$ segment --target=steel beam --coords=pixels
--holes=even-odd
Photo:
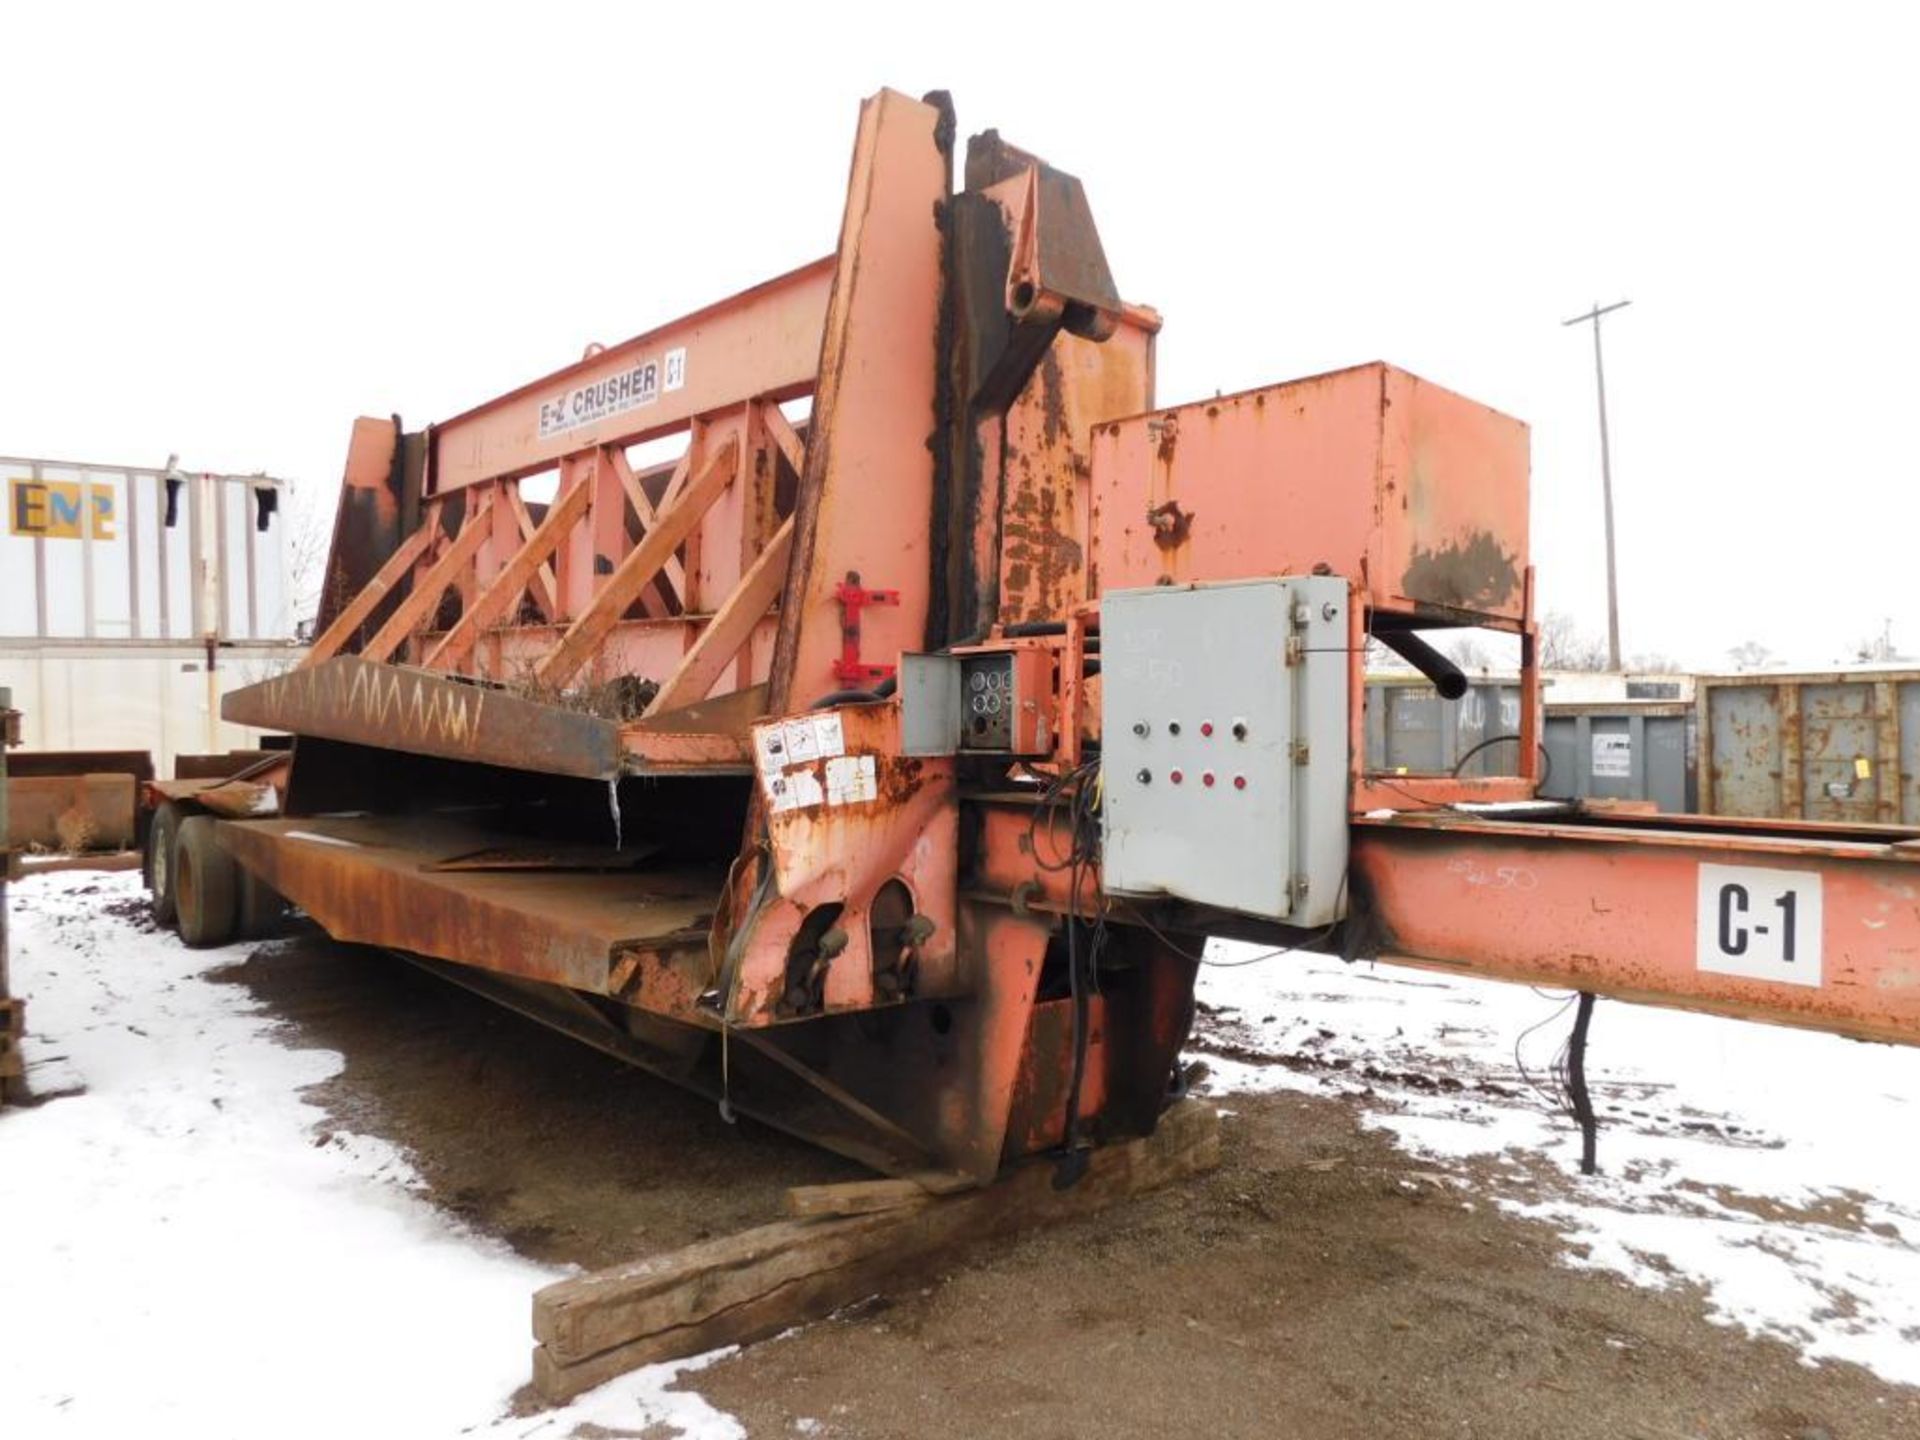
[[[1351,888],[1367,950],[1385,959],[1502,980],[1591,991],[1623,999],[1817,1029],[1864,1039],[1920,1045],[1920,846],[1900,831],[1876,840],[1836,828],[1825,836],[1806,826],[1795,833],[1517,822],[1411,815],[1353,824]]]
[[[611,347],[434,427],[430,486],[438,494],[491,479],[525,475],[553,465],[563,457],[607,445],[623,445],[683,428],[694,418],[749,397],[792,398],[812,390],[836,259],[827,257],[647,333]],[[576,406],[570,398],[609,384],[628,386],[625,396],[598,405],[605,417],[575,424],[578,415],[598,413],[594,404]],[[649,400],[625,378],[650,363],[659,365]],[[668,359],[679,352],[678,374],[669,372]]]
[[[233,723],[399,751],[544,773],[612,780],[622,773],[619,726],[600,717],[524,699],[504,691],[416,669],[337,656],[317,666],[293,671],[227,694],[222,705],[222,717]]]

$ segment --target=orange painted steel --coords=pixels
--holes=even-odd
[[[788,571],[795,520],[789,516],[748,570],[735,591],[720,608],[674,670],[662,682],[646,712],[655,715],[697,702],[712,691],[728,663],[732,663],[779,593]]]
[[[362,417],[353,425],[316,620],[316,634],[328,636],[345,606],[364,597],[366,587],[417,520],[403,501],[406,449],[397,421]],[[379,597],[365,600],[369,611]]]
[[[1392,366],[1375,363],[1097,427],[1093,437],[1094,553],[1102,589],[1262,575],[1335,573],[1356,581],[1375,624],[1397,617],[1515,630],[1525,622],[1528,554],[1528,437],[1525,425]]]
[[[569,456],[603,445],[624,445],[684,428],[689,422],[749,397],[790,400],[812,391],[829,291],[836,273],[835,257],[827,257],[662,327],[605,350],[435,426],[428,486],[431,493],[443,493],[485,481],[531,474]],[[565,413],[543,437],[541,407],[566,407],[570,396],[611,382],[651,363],[660,366],[653,397],[587,422]],[[678,349],[687,352],[683,383],[676,387],[664,371],[667,357]]]
[[[423,662],[429,669],[444,664],[449,668],[470,653],[483,628],[498,622],[539,574],[572,525],[584,514],[589,493],[587,487],[577,485],[555,500],[537,526],[526,532],[522,544],[499,570],[458,621],[426,654]],[[558,609],[554,591],[548,588],[540,610],[551,620]],[[523,507],[514,506],[517,527],[524,529]]]
[[[697,478],[683,489],[672,491],[646,531],[645,538],[627,554],[572,622],[559,644],[536,669],[536,680],[545,685],[561,689],[570,681],[611,630],[626,607],[639,599],[642,589],[664,571],[676,547],[685,541],[725,486],[732,482],[735,448],[731,443],[700,461]]]
[[[301,662],[303,666],[316,665],[338,653],[360,627],[369,620],[382,601],[405,576],[416,560],[427,551],[434,538],[433,528],[423,525],[398,543],[392,553],[368,582],[340,611],[332,623],[318,636]]]
[[[416,575],[409,593],[377,633],[362,646],[359,652],[364,659],[386,660],[440,603],[450,585],[491,537],[495,495],[490,491],[481,494],[477,505],[466,518],[458,535],[421,574]]]
[[[1525,425],[1380,362],[1156,412],[1156,313],[1119,298],[1080,182],[988,132],[969,141],[959,179],[948,102],[881,92],[862,105],[836,253],[415,433],[357,422],[330,571],[328,624],[306,668],[228,697],[228,718],[297,733],[281,821],[232,826],[234,853],[334,933],[547,988],[567,1028],[732,1106],[887,1170],[942,1166],[984,1180],[1009,1158],[1151,1130],[1191,1017],[1196,954],[1208,934],[1293,944],[1910,1043],[1920,1041],[1920,837],[1906,833],[1614,815],[1535,801],[1540,717]],[[1100,598],[1119,589],[1311,574],[1345,579],[1349,864],[1345,919],[1312,933],[1222,910],[1105,896],[1066,794],[1083,799],[1101,755]],[[1523,656],[1515,775],[1371,774],[1364,767],[1365,650],[1377,639],[1421,655],[1418,632],[1472,625],[1516,635]],[[1004,661],[1026,704],[1009,753],[909,753],[902,700],[873,681],[916,651]]]
[[[1353,852],[1355,888],[1366,896],[1383,957],[1414,963],[1872,1039],[1908,1043],[1920,1041],[1920,838],[1896,829],[1876,838],[1810,830],[1794,835],[1542,822],[1520,823],[1430,815],[1355,822]],[[1701,865],[1799,876],[1821,896],[1819,930],[1802,938],[1803,956],[1817,942],[1819,969],[1797,982],[1728,974],[1700,967]]]
[[[809,432],[790,564],[769,683],[772,712],[804,708],[836,686],[832,667],[842,648],[837,588],[844,580],[901,591],[901,603],[872,613],[864,642],[875,652],[891,655],[923,644],[928,616],[934,465],[928,442],[935,420],[943,249],[938,213],[949,186],[949,160],[937,138],[943,117],[938,108],[885,91],[865,104],[856,140],[836,270],[819,357],[818,386]]]

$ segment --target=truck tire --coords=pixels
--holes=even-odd
[[[174,856],[178,826],[182,817],[178,806],[169,801],[158,805],[150,825],[144,855],[145,880],[150,893],[152,917],[156,925],[165,928],[173,926],[177,915],[174,881]]]
[[[187,945],[197,948],[221,945],[233,939],[238,912],[237,891],[238,867],[219,840],[215,818],[199,814],[181,819],[174,849],[173,884],[179,931]]]
[[[277,933],[289,908],[287,901],[279,892],[243,867],[236,866],[237,902],[236,935],[242,940],[265,939]]]

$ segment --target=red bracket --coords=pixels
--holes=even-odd
[[[865,663],[861,657],[860,616],[862,609],[870,605],[891,605],[899,603],[899,590],[866,588],[861,585],[859,573],[850,571],[834,593],[842,612],[842,654],[833,667],[834,676],[845,685],[864,688],[893,677],[896,666]]]

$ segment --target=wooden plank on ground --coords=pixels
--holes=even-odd
[[[949,1177],[943,1172],[931,1172],[925,1180],[908,1177],[865,1180],[836,1184],[792,1187],[785,1194],[785,1211],[791,1218],[810,1218],[868,1214],[926,1202],[936,1196],[969,1187],[958,1177]],[[950,1178],[960,1183],[944,1184]]]
[[[988,1187],[870,1213],[787,1220],[550,1285],[534,1296],[534,1384],[543,1398],[558,1403],[639,1366],[760,1339],[906,1281],[967,1245],[1035,1225],[1086,1216],[1128,1196],[1211,1169],[1219,1162],[1218,1113],[1191,1100],[1167,1112],[1154,1136],[1094,1151],[1084,1177],[1068,1190],[1053,1189],[1054,1164],[1029,1161]]]
[[[24,1076],[25,1069],[21,1046],[24,1030],[24,1016],[25,1004],[23,1000],[0,997],[0,1103],[7,1103],[15,1084]]]

